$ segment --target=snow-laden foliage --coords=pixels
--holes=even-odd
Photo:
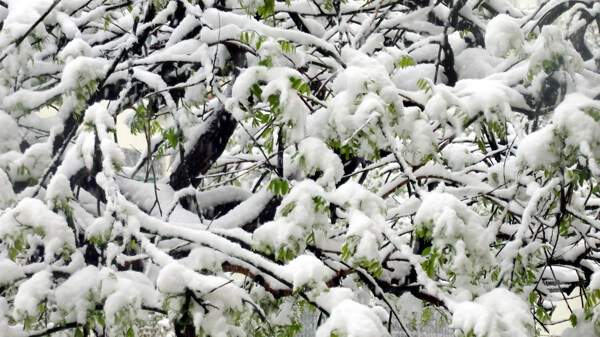
[[[390,336],[390,326],[405,330],[428,319],[435,309],[459,335],[482,337],[528,337],[543,332],[557,303],[579,286],[584,308],[573,310],[565,337],[600,334],[600,267],[598,263],[600,187],[600,4],[595,0],[549,0],[525,12],[502,0],[405,0],[0,0],[0,336],[137,336],[145,331],[172,336],[291,336],[300,330],[301,317],[308,309],[319,313],[317,337]],[[144,139],[136,164],[127,161],[117,116],[128,131]]]

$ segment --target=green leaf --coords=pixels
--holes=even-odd
[[[281,209],[281,215],[285,217],[286,216],[290,214],[293,210],[295,208],[296,204],[295,202],[291,202]]]
[[[407,55],[405,56],[403,56],[397,64],[400,68],[405,68],[407,67],[416,65],[416,63],[413,58]],[[424,89],[424,86],[423,88],[420,89]]]
[[[45,308],[45,303],[43,302],[41,303],[39,303],[38,306],[38,313],[40,313],[40,314],[44,312]]]
[[[265,67],[269,68],[273,67],[274,64],[273,63],[271,57],[266,57],[265,59],[261,60],[258,64]]]
[[[102,313],[100,312],[96,315],[96,319],[98,323],[99,324],[103,327],[107,326],[106,325],[104,317]]]
[[[281,191],[282,195],[286,195],[289,191],[289,185],[287,181],[281,181]]]
[[[577,324],[577,316],[575,314],[571,314],[569,318],[569,322],[570,321],[572,326],[575,327]]]
[[[431,246],[429,246],[424,249],[423,250],[421,254],[421,256],[425,256],[429,255],[429,254],[431,251]]]
[[[271,181],[268,186],[267,189],[273,192],[274,194],[279,195],[284,195],[288,193],[290,189],[289,184],[286,180],[281,180],[283,179],[276,178]]]
[[[254,83],[250,88],[250,93],[260,100],[262,100],[262,90],[258,84],[259,83]]]

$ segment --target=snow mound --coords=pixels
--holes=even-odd
[[[497,288],[487,293],[478,297],[473,301],[467,301],[457,304],[454,310],[453,319],[451,327],[459,329],[466,333],[472,330],[476,337],[528,337],[533,335],[534,324],[531,313],[529,309],[529,305],[518,296],[512,292],[504,288]]]

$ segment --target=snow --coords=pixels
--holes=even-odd
[[[14,150],[19,150],[19,141],[21,137],[17,123],[5,112],[0,110],[0,153],[8,152]]]
[[[3,273],[0,273],[0,285],[9,285],[17,280],[25,277],[25,275],[21,269],[16,263],[9,259],[4,258],[0,260],[0,269]]]
[[[181,294],[188,290],[197,292],[198,296],[212,305],[216,306],[216,310],[235,309],[239,310],[242,306],[242,300],[249,300],[249,297],[239,288],[228,279],[221,277],[206,275],[202,275],[194,272],[180,264],[176,263],[170,263],[163,268],[160,273],[156,282],[159,291],[168,294]],[[209,320],[202,320],[202,324],[211,324]]]
[[[71,188],[70,183],[68,179],[65,175],[61,174],[57,174],[53,176],[48,186],[46,193],[46,198],[49,202],[51,207],[59,207],[61,203],[66,204],[69,200],[73,198],[73,194]]]
[[[298,152],[297,157],[298,165],[305,170],[308,175],[312,175],[319,171],[323,174],[315,181],[323,185],[322,186],[331,188],[340,180],[344,173],[343,166],[339,157],[320,140],[313,137],[307,137],[298,144]]]
[[[532,335],[532,331],[534,324],[528,305],[517,295],[505,288],[496,288],[487,293],[475,298],[474,301],[465,301],[457,304],[453,311],[452,327],[461,329],[463,331],[473,331],[476,337],[527,337]]]
[[[548,126],[540,130],[530,134],[522,140],[519,146],[517,158],[525,163],[528,167],[537,168],[547,167],[558,160],[557,150],[552,144],[556,144],[553,130],[551,126]]]
[[[104,312],[106,319],[107,326],[113,326],[117,324],[117,316],[125,312],[126,316],[124,318],[132,321],[136,318],[143,303],[146,304],[150,303],[155,304],[153,300],[155,297],[153,284],[142,275],[137,275],[133,273],[118,273],[116,279],[106,278],[102,286],[102,296],[106,298],[104,304]]]
[[[554,63],[560,60],[560,67],[572,74],[581,70],[583,62],[581,56],[570,47],[571,43],[564,40],[561,27],[553,25],[543,26],[539,39],[532,44],[528,48],[531,54],[529,62],[530,64],[530,71],[537,73],[543,65],[544,61],[549,61]]]
[[[51,279],[52,275],[49,271],[45,270],[33,274],[33,276],[21,284],[17,293],[14,299],[14,315],[19,318],[27,316],[36,316],[39,314],[38,305],[50,295],[52,282]]]
[[[432,192],[426,194],[414,218],[417,230],[426,230],[426,237],[432,239],[433,247],[441,249],[448,246],[454,248],[455,254],[451,269],[457,274],[467,274],[488,267],[494,259],[489,248],[495,236],[491,229],[485,228],[480,217],[451,194],[445,193]],[[478,256],[474,259],[468,256]]]
[[[524,39],[524,35],[515,19],[505,14],[499,14],[488,22],[485,37],[485,45],[490,54],[497,57],[505,57],[512,52],[519,54],[523,51]]]
[[[50,143],[38,143],[31,146],[21,155],[20,155],[15,152],[8,152],[6,160],[8,165],[6,171],[11,181],[26,181],[30,178],[36,179],[40,178],[45,171],[51,159]]]
[[[351,209],[348,215],[349,223],[347,234],[348,237],[356,236],[360,240],[355,249],[354,258],[360,259],[364,259],[368,261],[379,260],[379,244],[382,240],[381,225],[375,222],[362,212],[355,209]]]
[[[72,231],[68,226],[64,218],[49,210],[44,203],[37,199],[25,198],[19,202],[15,208],[11,209],[0,216],[0,237],[6,242],[13,242],[18,238],[23,236],[30,237],[34,236],[41,237],[44,248],[44,259],[49,262],[55,260],[55,254],[59,254],[75,249],[75,239]]]
[[[482,48],[467,48],[456,55],[455,60],[455,65],[456,71],[460,80],[469,78],[476,79],[482,79],[495,73],[496,67],[500,63],[498,58],[493,57]]]
[[[313,181],[309,180],[304,180],[294,186],[286,197],[282,200],[280,205],[277,209],[275,219],[272,221],[262,224],[253,234],[253,239],[259,247],[269,247],[277,251],[278,250],[285,247],[295,251],[300,251],[304,248],[302,241],[309,235],[311,231],[322,228],[330,222],[327,214],[321,210],[317,208],[315,200],[319,198],[326,203],[327,196],[323,188]]]
[[[184,37],[201,23],[194,15],[187,15],[177,26],[173,31],[170,36],[168,41],[165,46],[168,48],[177,43],[183,40]]]
[[[67,14],[61,12],[57,12],[59,13],[56,13],[56,19],[57,21],[60,25],[64,33],[67,38],[72,39],[77,37],[81,35],[81,33],[78,28],[77,26],[70,18]]]
[[[11,206],[15,203],[15,195],[10,181],[8,176],[4,170],[0,169],[0,210],[3,210]]]
[[[520,11],[504,0],[466,1],[454,26],[452,4],[422,1],[406,6],[389,1],[360,1],[298,0],[274,2],[275,15],[256,12],[271,1],[138,1],[130,4],[80,0],[3,0],[0,11],[0,235],[0,336],[44,335],[67,324],[93,322],[95,313],[103,313],[107,326],[89,324],[85,335],[121,335],[151,322],[148,311],[166,311],[155,334],[174,336],[173,325],[191,293],[188,322],[199,335],[240,336],[272,328],[271,334],[298,320],[308,300],[325,314],[316,336],[390,336],[385,327],[393,309],[402,321],[419,322],[429,305],[450,314],[458,334],[492,337],[532,336],[538,327],[531,317],[538,303],[556,303],[557,295],[545,293],[550,284],[573,284],[591,273],[589,292],[600,289],[597,260],[599,199],[595,187],[600,171],[599,80],[595,60],[584,61],[567,37],[583,23],[586,5],[592,18],[600,9],[593,0],[582,1],[565,29],[545,22],[562,0],[544,2],[538,11]],[[152,150],[141,157],[163,155],[164,175],[151,182],[136,181],[116,138],[122,139],[116,117],[133,122],[135,106],[153,106],[153,135],[132,147]],[[207,171],[188,176],[194,184],[176,191],[169,184],[176,167],[185,162],[201,138],[212,164]],[[202,136],[213,132],[222,113],[236,118],[234,134],[216,146]],[[593,334],[594,317],[575,310],[579,325],[564,336]],[[267,187],[275,179],[285,179],[290,189],[276,196]],[[173,130],[184,139],[173,148],[163,140],[165,130]],[[53,3],[56,7],[22,40],[18,40]],[[446,67],[453,61],[458,83],[450,83]],[[590,33],[584,37],[593,55],[600,55]],[[536,286],[542,298],[532,305],[526,300]],[[448,40],[454,59],[439,49]],[[553,264],[542,249],[552,249]]]
[[[325,323],[319,327],[316,333],[315,337],[328,337],[333,334],[350,337],[380,337],[389,336],[389,334],[383,325],[380,319],[372,309],[364,305],[348,299],[342,301],[336,306],[332,310],[329,317]]]
[[[596,334],[596,328],[593,323],[585,321],[578,323],[578,324],[575,328],[571,328],[571,327],[565,329],[561,335],[561,337],[571,337],[588,336],[592,336]]]
[[[213,271],[219,270],[221,267],[222,258],[213,250],[209,249],[205,247],[197,247],[192,250],[186,258],[180,260],[187,268],[198,271],[208,270]]]
[[[267,68],[262,66],[255,66],[247,69],[237,78],[232,88],[232,97],[227,100],[226,104],[227,110],[231,112],[240,122],[249,116],[240,109],[239,104],[249,107],[250,89],[254,84],[262,82],[266,83],[262,88],[262,98],[266,100],[273,95],[278,97],[281,114],[277,119],[277,124],[284,125],[293,126],[293,128],[287,128],[285,135],[288,142],[299,142],[304,138],[305,132],[306,116],[309,110],[299,97],[296,89],[292,88],[292,83],[291,78],[304,79],[303,75],[293,69],[280,67]]]
[[[93,80],[104,77],[108,64],[107,60],[83,56],[79,56],[66,64],[62,72],[60,84],[50,89],[43,91],[36,91],[23,89],[12,94],[5,98],[0,106],[8,110],[31,110],[39,108],[56,96],[83,86]]]
[[[382,213],[384,212],[385,208],[384,201],[379,197],[368,190],[363,186],[351,180],[347,182],[335,190],[331,195],[332,201],[340,205],[359,210],[371,218],[378,219],[383,219]]]
[[[478,162],[483,159],[482,155],[478,153],[472,153],[470,148],[465,145],[461,144],[450,144],[441,151],[441,153],[448,162],[450,166],[454,170],[459,171],[473,164]]]
[[[91,309],[95,309],[95,304],[89,300],[98,297],[100,284],[102,280],[98,269],[94,266],[88,266],[71,275],[68,279],[55,289],[54,294],[58,308],[62,309],[66,313],[65,318],[69,321],[74,320],[83,325],[87,319],[87,312]]]
[[[218,188],[207,191],[200,192],[196,194],[196,200],[202,209],[210,209],[220,205],[232,202],[243,202],[253,195],[246,190],[242,188],[235,186],[223,186]]]
[[[0,35],[0,48],[4,49],[15,39],[20,38],[47,9],[51,6],[52,2],[51,0],[26,0],[22,1],[12,1],[8,2],[8,15],[3,21],[4,25],[3,34]],[[44,31],[43,25],[41,25],[36,28],[37,33]]]
[[[600,109],[600,104],[596,101],[592,100],[581,94],[574,93],[566,96],[564,100],[556,109],[555,113],[552,117],[553,126],[557,129],[566,131],[568,135],[565,142],[566,145],[576,147],[585,142],[589,145],[593,146],[600,143],[600,125],[594,118],[584,111],[584,109]]]
[[[307,255],[301,255],[289,262],[284,268],[284,274],[286,274],[288,278],[292,280],[293,286],[293,290],[296,291],[307,285],[314,283],[318,287],[319,285],[324,288],[323,282],[334,276],[334,272],[325,266],[321,260],[313,256]]]
[[[90,45],[84,40],[80,38],[74,38],[62,49],[58,55],[59,58],[66,62],[70,61],[74,59],[79,56],[84,56],[88,57],[92,56],[92,49]]]
[[[589,287],[591,290],[595,290],[600,289],[600,272],[597,271],[593,273],[591,277]]]
[[[351,289],[344,287],[333,287],[324,292],[323,292],[316,297],[316,303],[329,312],[330,312],[336,307],[340,305],[344,301],[353,299],[353,292]]]
[[[252,195],[235,207],[225,215],[220,217],[212,222],[211,227],[216,228],[221,228],[226,229],[237,228],[247,224],[256,219],[260,215],[260,211],[269,203],[273,196],[272,192],[265,191],[261,191]]]
[[[559,282],[571,283],[575,283],[580,280],[580,276],[576,270],[570,268],[559,266],[551,266],[553,267],[548,267],[544,269],[543,273],[543,277],[557,280]],[[590,283],[590,289],[592,286]],[[592,279],[593,281],[593,276]]]

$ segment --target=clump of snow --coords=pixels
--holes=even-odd
[[[157,280],[157,286],[160,291],[166,293],[181,293],[185,292],[186,288],[186,280],[183,275],[187,270],[184,266],[179,264],[174,263],[166,266],[162,269]]]
[[[125,315],[124,323],[128,321],[132,322],[142,314],[141,309],[143,304],[150,306],[156,306],[158,298],[158,294],[155,290],[153,283],[144,275],[140,273],[131,271],[125,272],[119,272],[114,274],[106,268],[101,271],[102,281],[101,297],[105,299],[103,308],[107,325],[118,329],[118,315]]]
[[[161,270],[156,282],[158,289],[169,296],[182,294],[186,291],[193,291],[197,297],[208,304],[204,309],[195,305],[193,310],[194,324],[197,329],[202,329],[208,334],[217,336],[236,335],[240,335],[240,328],[228,323],[225,313],[229,310],[234,310],[238,311],[243,309],[243,301],[251,302],[249,295],[243,290],[234,284],[231,280],[221,277],[202,275],[195,272],[178,263],[174,262],[167,265]],[[171,308],[176,311],[180,310],[175,302],[171,302]]]
[[[108,65],[108,61],[103,59],[79,56],[66,64],[61,77],[61,84],[67,90],[76,88],[96,78],[101,78],[105,76],[106,68]]]
[[[463,144],[456,144],[452,143],[447,146],[443,149],[441,153],[452,169],[457,170],[461,170],[468,166],[477,162],[483,159],[483,155],[476,152],[472,153],[470,148]]]
[[[14,192],[12,187],[12,183],[10,181],[8,176],[4,170],[0,169],[0,210],[6,209],[14,204],[16,200]]]
[[[354,249],[352,258],[355,262],[374,261],[380,261],[379,248],[383,240],[383,234],[389,227],[384,217],[385,211],[385,205],[382,199],[354,181],[349,181],[330,194],[332,202],[342,206],[347,212],[345,216],[348,222],[348,230],[346,234],[347,242]]]
[[[408,163],[415,164],[420,164],[429,156],[433,156],[437,151],[437,145],[435,141],[435,136],[433,131],[434,127],[415,109],[412,110],[406,109],[404,117],[398,128],[399,133],[402,140],[402,146],[401,151],[402,155]],[[444,116],[441,123],[445,123],[445,120],[449,118]]]
[[[7,258],[0,260],[0,270],[2,271],[0,274],[0,285],[8,285],[21,278],[26,277],[21,268],[21,267],[11,260]]]
[[[0,153],[4,153],[10,151],[19,150],[19,141],[21,138],[19,128],[17,124],[13,118],[5,112],[0,110]]]
[[[169,294],[181,294],[188,290],[195,291],[204,299],[221,308],[220,310],[227,308],[242,309],[242,300],[247,298],[247,294],[228,279],[221,277],[200,274],[187,268],[181,264],[177,263],[170,263],[161,270],[156,282],[157,287],[161,292]]]
[[[522,94],[515,89],[499,81],[488,79],[466,79],[458,81],[452,91],[459,100],[457,104],[461,111],[472,117],[476,115],[482,111],[488,121],[497,121],[502,122],[513,117],[514,113],[510,106],[525,106],[524,100]]]
[[[332,150],[328,148],[326,144],[319,139],[312,137],[308,137],[298,144],[297,163],[306,173],[310,175],[315,174],[318,170],[321,173],[317,180],[318,183],[325,187],[334,187],[337,182],[341,179],[344,173],[344,169],[340,159]]]
[[[529,167],[538,168],[548,167],[557,161],[558,157],[557,153],[560,149],[558,143],[555,141],[553,128],[551,126],[547,126],[539,130],[528,135],[520,142],[517,154],[517,158]]]
[[[443,95],[437,93],[431,96],[425,105],[423,112],[429,119],[439,121],[443,125],[447,124],[449,106],[448,102],[444,99]]]
[[[580,309],[576,309],[572,311],[577,320],[577,324],[575,327],[571,327],[567,328],[562,332],[561,337],[572,337],[593,336],[597,336],[597,323],[585,319],[585,314],[584,310]]]
[[[297,90],[293,88],[291,78],[304,79],[304,76],[295,70],[290,68],[278,67],[268,68],[261,66],[247,68],[236,80],[232,88],[232,97],[226,101],[227,108],[237,119],[242,120],[247,117],[247,113],[240,108],[240,104],[250,109],[249,97],[251,96],[251,89],[253,85],[264,83],[261,87],[261,98],[267,100],[270,96],[274,95],[278,97],[281,114],[277,119],[276,123],[288,126],[294,126],[286,128],[285,136],[288,142],[299,142],[304,138],[305,134],[306,115],[310,112],[298,95]]]
[[[373,157],[376,146],[384,147],[388,145],[388,141],[382,131],[380,125],[391,127],[397,126],[404,109],[398,90],[391,80],[385,58],[373,58],[360,52],[344,48],[341,55],[348,63],[348,67],[338,74],[332,85],[334,95],[319,120],[326,123],[311,123],[314,127],[309,131],[312,136],[338,141],[342,146],[350,145],[359,157]]]
[[[215,251],[205,247],[197,247],[192,250],[186,258],[180,260],[180,262],[189,268],[198,271],[208,270],[213,271],[220,270],[221,266],[221,260]]]
[[[108,240],[111,236],[111,229],[113,228],[114,220],[111,216],[102,216],[94,219],[92,223],[87,226],[86,231],[86,237],[89,239],[103,239]]]
[[[243,202],[253,195],[245,189],[235,186],[223,186],[218,188],[211,190],[199,192],[196,193],[196,200],[199,205],[202,209],[211,209],[219,205],[222,205],[231,202]]]
[[[54,176],[51,180],[48,186],[45,197],[48,202],[50,207],[57,207],[62,204],[66,204],[69,200],[73,199],[73,195],[70,184],[69,179],[64,175],[59,173]]]
[[[335,287],[327,290],[318,295],[316,299],[316,303],[323,308],[329,312],[330,312],[337,306],[342,302],[346,300],[351,300],[354,296],[353,292],[350,288],[342,287]]]
[[[375,261],[379,261],[379,246],[383,239],[382,234],[382,228],[381,224],[376,222],[357,209],[351,209],[348,214],[348,226],[347,237],[354,237],[358,238],[358,242],[355,247],[353,258],[360,260]]]
[[[446,247],[451,247],[455,254],[451,268],[455,274],[469,274],[487,267],[494,261],[489,245],[494,241],[495,235],[490,228],[485,228],[480,216],[470,209],[466,205],[451,194],[445,193],[432,192],[426,194],[421,205],[414,218],[415,228],[418,232],[422,232],[427,238],[431,238],[433,247],[441,250]]]
[[[66,12],[71,11],[73,11],[80,8],[86,4],[88,0],[62,0],[56,7]]]
[[[342,185],[331,194],[332,201],[347,208],[353,208],[359,210],[371,218],[378,218],[384,221],[383,214],[385,214],[386,207],[384,202],[381,198],[370,191],[363,186],[354,181],[350,180]]]
[[[566,131],[567,135],[565,142],[566,146],[578,147],[584,143],[596,148],[600,141],[600,123],[584,110],[593,109],[600,110],[600,103],[580,93],[573,93],[566,96],[563,102],[557,106],[552,117],[553,124],[556,129]],[[595,152],[600,154],[600,150]]]
[[[13,325],[9,324],[9,318],[12,314],[7,301],[5,297],[0,297],[0,337],[25,337],[30,335],[25,331],[24,331],[21,325]]]
[[[478,297],[473,301],[466,301],[456,304],[453,310],[453,318],[451,327],[462,330],[465,334],[472,330],[476,337],[528,337],[533,335],[534,324],[531,312],[528,304],[516,294],[504,288],[496,288],[489,292]]]
[[[328,337],[335,333],[337,336],[356,337],[379,337],[390,336],[378,315],[372,309],[367,306],[348,299],[342,301],[336,306],[332,310],[328,319],[323,325],[319,327],[316,333],[316,337]]]
[[[556,107],[551,124],[527,136],[520,142],[517,154],[517,158],[528,166],[537,169],[548,168],[553,164],[558,163],[561,157],[569,157],[574,149],[578,149],[583,155],[596,157],[600,155],[598,148],[600,144],[600,123],[588,112],[593,110],[600,111],[600,104],[578,93],[573,93],[566,96],[563,102]]]
[[[422,318],[423,311],[424,309],[423,302],[410,293],[406,292],[400,297],[397,303],[399,307],[398,312],[400,315],[408,321],[415,322],[419,322]]]
[[[51,291],[52,281],[51,282],[52,275],[49,271],[43,270],[36,273],[30,278],[21,284],[17,293],[14,299],[14,316],[18,318],[23,318],[27,316],[36,316],[39,314],[38,305],[50,295]]]
[[[3,29],[0,35],[0,50],[5,48],[16,39],[20,38],[39,18],[52,4],[52,0],[24,0],[22,1],[12,1],[8,2],[8,14],[4,21]],[[40,36],[44,35],[45,31],[44,25],[38,25],[33,32],[35,35]]]
[[[591,290],[596,290],[600,289],[600,271],[597,271],[592,274],[590,282],[589,287]]]
[[[305,248],[307,238],[310,233],[326,226],[330,221],[327,210],[329,205],[326,194],[322,187],[312,180],[307,179],[295,185],[282,201],[276,212],[275,219],[260,226],[253,234],[253,239],[259,249],[267,251],[271,253],[278,253],[281,248],[296,254]]]
[[[505,14],[499,14],[489,21],[486,28],[485,41],[486,48],[490,53],[492,55],[498,57],[505,57],[513,51],[519,54],[523,51],[524,39],[524,35],[515,19]]]
[[[211,227],[216,228],[238,228],[243,226],[256,219],[260,214],[261,210],[269,203],[273,196],[271,192],[265,190],[255,193],[239,204],[223,216],[213,221]],[[199,200],[203,200],[202,196]]]
[[[41,237],[44,247],[44,257],[45,261],[50,262],[55,260],[55,256],[60,254],[75,250],[75,240],[73,231],[69,228],[65,219],[61,216],[51,211],[44,203],[37,199],[25,198],[19,202],[17,206],[0,216],[0,238],[5,242],[11,243],[22,238],[26,239],[34,236]]]
[[[74,38],[62,49],[58,55],[59,58],[66,62],[69,62],[74,59],[80,56],[84,56],[88,57],[92,56],[92,49],[90,45],[81,38]]]
[[[549,62],[555,66],[560,67],[568,73],[573,74],[583,68],[583,61],[580,54],[573,48],[570,42],[566,41],[563,37],[563,31],[562,27],[549,25],[543,27],[540,36],[528,49],[531,54],[529,61],[530,63],[530,72],[537,73],[544,68],[544,62]]]
[[[88,310],[94,309],[96,304],[89,298],[98,300],[100,284],[101,280],[98,268],[94,266],[89,266],[76,272],[60,285],[56,288],[54,293],[56,300],[57,306],[66,313],[65,318],[69,321],[74,320],[83,325],[87,321]]]
[[[435,77],[436,69],[435,65],[431,63],[420,63],[414,66],[398,69],[392,76],[392,80],[396,87],[400,89],[408,90],[413,91],[417,91],[420,89],[417,83],[420,79],[425,78],[432,79]]]
[[[14,155],[12,165],[8,166],[7,172],[12,182],[22,181],[26,181],[30,179],[37,179],[41,177],[47,168],[52,158],[51,142],[35,143],[27,149],[23,155]],[[16,154],[16,152],[9,152],[9,154]]]
[[[284,273],[292,282],[294,292],[306,285],[310,285],[314,283],[316,287],[325,287],[323,282],[334,276],[335,274],[331,269],[327,268],[321,260],[311,255],[300,255],[288,263],[284,268]]]
[[[500,59],[493,57],[482,48],[467,48],[455,56],[455,67],[459,80],[468,78],[479,79],[487,77],[495,72],[495,68],[499,63]]]

